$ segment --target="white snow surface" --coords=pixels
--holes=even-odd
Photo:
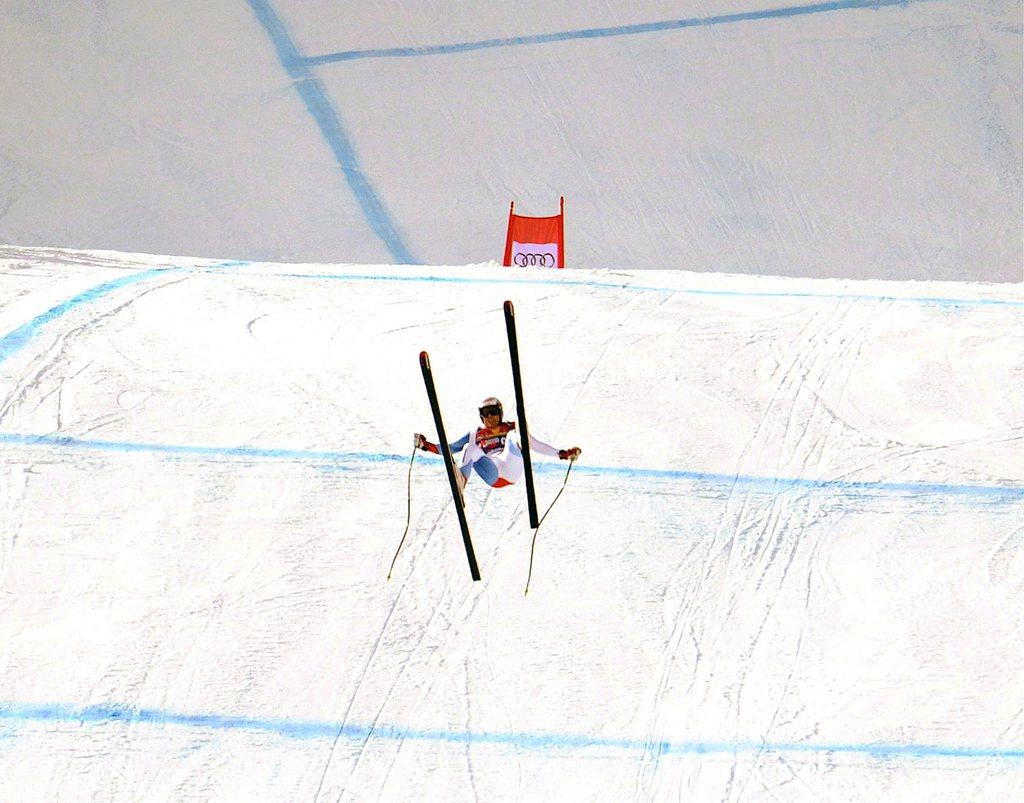
[[[1019,285],[823,281],[675,272],[505,270],[491,265],[434,268],[254,263],[5,247],[0,252],[0,791],[2,800],[1015,800],[1024,785],[1024,292]],[[467,488],[468,517],[483,580],[472,582],[441,461],[426,455],[411,464],[411,527],[390,579],[387,572],[405,526],[412,432],[435,436],[417,361],[421,349],[431,356],[451,440],[474,423],[476,405],[493,393],[515,407],[501,305],[515,301],[531,431],[558,446],[584,450],[537,538],[530,594],[524,595],[532,536],[522,486],[491,491],[475,477]],[[566,464],[535,458],[542,509],[561,488]]]
[[[0,16],[0,243],[287,261],[464,264],[501,258],[510,200],[522,215],[551,215],[566,197],[566,254],[569,267],[671,269],[814,277],[1022,281],[1024,86],[1021,6],[1017,0],[692,0],[518,1],[514,3],[291,0],[159,3],[122,0],[86,3],[5,0]]]

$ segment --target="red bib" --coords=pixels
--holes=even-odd
[[[515,429],[515,422],[503,422],[494,428],[488,428],[482,427],[477,429],[475,435],[475,442],[485,454],[490,454],[504,449],[508,433]]]

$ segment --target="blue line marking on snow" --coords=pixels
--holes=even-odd
[[[774,493],[780,493],[792,489],[815,490],[830,490],[849,493],[864,494],[881,492],[911,495],[934,495],[1018,499],[1024,499],[1024,486],[931,483],[919,482],[875,482],[747,475],[738,475],[675,470],[620,467],[591,467],[583,465],[576,469],[577,474],[593,474],[603,476],[621,476],[631,480],[646,479],[687,481]]]
[[[383,242],[396,262],[403,264],[418,264],[404,243],[391,218],[358,162],[353,145],[323,86],[308,67],[308,60],[302,57],[282,20],[268,0],[247,0],[258,20],[273,43],[281,63],[293,81],[294,86],[331,149],[372,230]]]
[[[309,274],[264,272],[257,274],[245,274],[254,277],[274,277],[330,281],[409,282],[494,285],[548,286],[582,287],[637,292],[747,298],[753,297],[776,298],[804,298],[808,299],[903,302],[937,306],[960,307],[979,306],[1024,307],[1024,300],[989,298],[972,299],[919,296],[894,296],[857,293],[833,293],[725,290],[694,288],[675,288],[662,286],[563,278],[537,279],[388,274]]]
[[[102,283],[78,294],[55,306],[0,338],[0,364],[25,346],[27,342],[36,336],[42,327],[82,305],[94,302],[107,295],[120,289],[164,274],[195,270],[196,266],[182,266],[178,267],[161,267],[138,272]],[[252,264],[244,260],[230,260],[211,266],[203,266],[200,270],[208,272]]]
[[[90,303],[109,293],[167,272],[166,269],[153,269],[131,274],[103,283],[81,293],[48,310],[4,336],[0,340],[0,364],[26,345],[28,341],[34,337],[43,326],[83,304]]]
[[[392,462],[397,456],[382,454],[375,454],[239,446],[229,447],[110,441],[91,439],[80,439],[56,435],[24,435],[0,432],[0,443],[15,446],[42,446],[62,449],[122,453],[143,453],[182,457],[253,460],[279,460],[329,464],[335,468],[348,468],[347,464],[383,463]]]
[[[923,0],[839,0],[833,2],[719,15],[709,17],[679,19],[627,25],[573,30],[543,34],[488,39],[468,42],[412,47],[398,47],[343,51],[304,58],[302,63],[313,66],[371,58],[398,58],[457,54],[486,49],[625,36],[770,19],[781,19],[807,15],[857,9],[871,9],[892,6],[905,6],[910,2],[919,2]]]
[[[944,297],[910,296],[888,296],[884,295],[795,292],[747,291],[734,291],[703,289],[694,289],[679,291],[696,295],[751,297],[773,297],[862,300],[900,302],[910,302],[928,305],[945,306],[997,306],[1024,307],[1024,300],[982,298],[978,299],[961,299]]]
[[[621,477],[631,480],[660,480],[694,482],[776,494],[793,489],[832,491],[857,494],[884,493],[917,496],[936,495],[1008,500],[1024,499],[1024,486],[932,483],[922,482],[873,482],[728,474],[666,469],[577,465],[576,474]],[[365,464],[408,463],[408,455],[379,453],[328,451],[251,447],[227,447],[110,441],[41,434],[0,433],[0,445],[40,447],[119,453],[145,453],[171,456],[225,459],[298,461],[342,468]],[[565,467],[560,463],[536,463],[534,473],[559,473]],[[440,466],[440,458],[427,454],[426,459]]]
[[[189,714],[153,709],[141,709],[115,704],[94,705],[80,708],[65,704],[36,704],[0,703],[0,719],[19,723],[54,722],[85,726],[92,725],[127,724],[185,728],[208,731],[237,731],[272,734],[291,739],[330,740],[340,738],[361,742],[372,738],[391,741],[416,741],[465,745],[509,747],[531,751],[605,749],[645,753],[652,747],[642,739],[610,738],[567,733],[475,732],[458,730],[428,729],[382,725],[366,726],[311,720],[232,716],[215,714]],[[780,753],[832,753],[857,754],[879,759],[934,758],[1023,760],[1023,748],[997,748],[908,743],[845,743],[769,742],[746,740],[714,742],[713,741],[662,741],[655,746],[662,755],[697,755],[769,752]]]

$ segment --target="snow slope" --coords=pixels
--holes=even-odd
[[[843,0],[823,3],[745,0],[470,3],[332,2],[317,0],[256,0],[228,3],[66,3],[8,0],[1,12],[0,243],[316,262],[467,264],[501,257],[509,200],[524,214],[554,214],[560,194],[567,198],[567,251],[570,267],[673,269],[816,277],[1022,281],[1022,249],[1022,24],[1020,4],[1009,0]]]
[[[0,774],[3,800],[787,799],[1008,800],[1024,786],[1024,460],[1024,295],[1019,286],[799,280],[682,273],[287,265],[12,248],[0,250]],[[532,430],[559,446],[580,445],[584,454],[539,536],[531,592],[523,595],[531,539],[521,490],[468,485],[469,516],[483,581],[471,582],[440,462],[425,455],[412,465],[412,527],[390,582],[385,576],[405,524],[411,432],[431,430],[416,354],[430,351],[451,433],[470,425],[484,395],[513,399],[500,305],[506,297],[516,302]],[[565,464],[538,462],[541,501],[558,492]]]

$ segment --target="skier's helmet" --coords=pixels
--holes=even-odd
[[[481,420],[484,416],[497,414],[499,418],[503,416],[503,409],[500,400],[494,397],[487,397],[482,403],[479,409]]]

